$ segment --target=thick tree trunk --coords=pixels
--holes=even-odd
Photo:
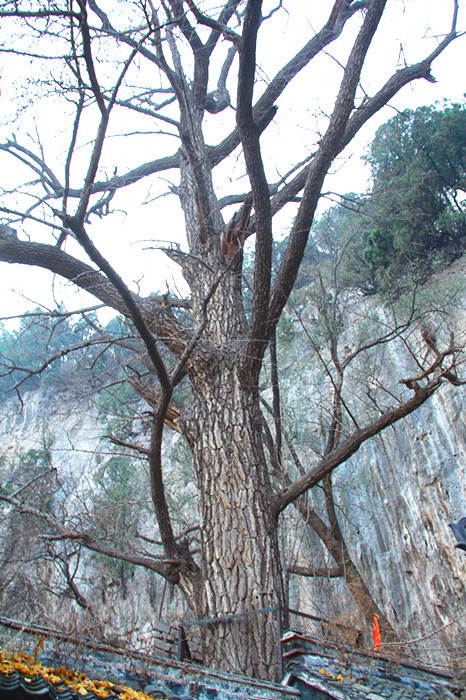
[[[201,549],[199,560],[201,572],[191,606],[199,620],[237,615],[225,621],[200,626],[204,661],[209,666],[273,680],[277,670],[277,629],[275,609],[263,614],[254,611],[285,605],[285,596],[277,533],[277,518],[272,509],[272,494],[262,442],[262,418],[259,405],[257,368],[254,375],[245,355],[248,326],[243,300],[241,277],[241,251],[231,260],[220,252],[219,237],[224,224],[213,189],[210,171],[199,168],[206,160],[200,125],[192,115],[186,122],[192,135],[183,137],[187,155],[182,164],[179,195],[185,218],[190,254],[182,259],[183,272],[191,290],[193,327],[201,327],[206,317],[202,338],[207,354],[198,362],[199,347],[187,365],[192,394],[189,409],[182,414],[183,433],[190,444],[199,494]],[[214,295],[206,310],[205,303],[214,289]]]
[[[256,610],[284,605],[285,599],[281,564],[277,538],[277,522],[271,507],[271,491],[261,439],[261,418],[255,382],[248,379],[235,362],[225,361],[212,366],[208,384],[197,377],[193,380],[194,394],[189,427],[200,496],[200,508],[203,585],[200,616],[210,618],[233,614],[242,614],[241,618],[228,622],[206,626],[203,631],[206,663],[225,670],[247,673],[258,677],[273,678],[277,663],[277,629],[275,612],[255,613]]]

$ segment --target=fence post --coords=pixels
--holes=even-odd
[[[278,653],[278,667],[279,677],[281,681],[284,676],[285,671],[284,666],[283,649],[283,645],[281,641],[283,634],[283,630],[282,609],[279,607],[277,607],[276,612],[277,625],[278,639],[278,645],[277,649]]]
[[[183,647],[184,631],[182,625],[178,625],[177,644],[177,660],[179,661],[183,661]]]

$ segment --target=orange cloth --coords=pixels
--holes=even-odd
[[[379,652],[382,651],[381,642],[381,635],[378,620],[378,615],[374,615],[373,617],[372,630],[374,649],[375,652]]]

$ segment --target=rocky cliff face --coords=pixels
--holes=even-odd
[[[417,412],[367,444],[335,474],[334,487],[340,514],[339,520],[351,555],[375,599],[404,642],[419,640],[402,650],[432,662],[464,663],[464,647],[466,640],[466,627],[464,615],[466,572],[466,554],[454,547],[455,541],[447,524],[465,514],[466,438],[464,393],[447,387]],[[305,583],[295,580],[295,605],[301,609],[310,609],[316,614],[360,627],[361,617],[344,587],[332,580],[310,584],[307,578]],[[307,532],[309,539],[308,552],[320,548],[316,538]],[[308,562],[305,554],[301,562]]]
[[[465,664],[466,620],[464,613],[466,574],[466,555],[459,550],[448,524],[466,514],[466,387],[446,384],[420,409],[365,443],[353,457],[334,472],[333,483],[339,523],[352,558],[374,597],[404,642],[414,642],[403,646],[404,652],[433,663],[450,659],[453,668]],[[436,311],[418,323],[407,339],[375,347],[360,357],[345,379],[345,401],[353,416],[363,425],[370,419],[374,405],[389,404],[388,391],[393,399],[409,395],[407,388],[400,380],[420,374],[418,360],[434,361],[433,352],[423,342],[422,334],[427,324],[434,324],[437,346],[447,347],[453,336],[457,346],[465,345],[464,262],[456,268],[455,287],[449,314],[442,307],[447,289],[452,289],[450,279],[441,279],[438,289],[432,292]],[[303,416],[303,405],[308,407],[308,424],[302,435],[298,428],[296,446],[303,464],[309,463],[322,449],[322,424],[329,421],[324,414],[312,414],[313,406],[320,405],[325,397],[325,372],[313,356],[307,371],[301,372],[298,382],[288,386],[288,403],[291,410]],[[310,582],[293,576],[292,589],[296,607],[312,609],[315,614],[354,624],[361,624],[361,615],[345,588],[334,579]],[[373,301],[360,300],[354,305],[339,343],[342,358],[359,343],[357,328],[369,318],[375,319],[387,329],[394,326],[386,311],[373,307]],[[308,547],[296,551],[297,562],[308,565],[313,553],[321,551],[316,564],[331,566],[316,537],[309,529],[304,533]],[[314,505],[323,503],[318,493],[311,498]]]
[[[334,488],[340,523],[352,557],[374,597],[404,641],[414,641],[408,650],[431,661],[460,663],[466,640],[465,595],[466,557],[455,545],[448,523],[465,514],[466,428],[464,388],[447,384],[418,411],[367,443],[335,473]],[[0,601],[4,615],[39,614],[63,624],[105,636],[122,638],[134,644],[149,644],[151,621],[155,618],[174,619],[186,611],[169,587],[149,571],[110,567],[104,558],[90,554],[72,555],[73,579],[83,598],[81,607],[71,600],[63,579],[67,572],[51,557],[44,559],[37,580],[37,557],[27,557],[18,537],[13,538],[12,512],[5,508],[1,525],[3,538],[2,557],[6,563],[0,576]],[[108,495],[103,478],[116,454],[103,437],[109,424],[92,401],[76,400],[65,393],[58,396],[39,390],[25,394],[23,406],[12,400],[1,404],[0,427],[2,485],[24,477],[40,462],[54,480],[55,512],[72,514],[76,526],[85,525],[92,512],[91,499],[108,504]],[[298,381],[291,370],[284,371],[283,384],[289,419],[301,420],[296,445],[304,465],[312,463],[320,449],[323,417],[313,406],[322,406],[322,372],[304,340],[298,338],[298,345],[283,354],[284,366],[298,368]],[[400,342],[372,350],[348,376],[349,403],[356,408],[365,402],[370,415],[369,387],[373,387],[377,401],[383,400],[376,390],[390,379],[394,392],[406,391],[397,379],[413,374],[412,357]],[[343,584],[333,579],[308,580],[292,576],[290,583],[290,605],[317,615],[356,624],[361,621]],[[169,474],[171,497],[185,509],[195,510],[195,498],[188,470],[179,469],[183,449],[175,433],[167,431],[166,457],[175,465]],[[290,516],[286,535],[289,558],[300,563],[331,564],[313,532],[298,527]],[[149,540],[157,539],[147,492],[140,494],[139,532]],[[118,460],[130,459],[131,474],[143,484],[146,478],[144,462],[120,451]],[[355,347],[355,328],[362,315],[359,307],[342,338],[342,347]],[[458,338],[466,325],[464,310],[457,308],[453,324]],[[143,439],[144,425],[137,417],[132,428]],[[37,544],[28,539],[29,555]],[[419,336],[410,340],[421,348]],[[36,550],[42,558],[46,548]],[[107,509],[105,525],[110,527]]]
[[[21,403],[13,399],[1,404],[0,425],[0,477],[11,493],[17,483],[27,483],[34,479],[38,468],[44,472],[45,490],[54,495],[51,510],[58,519],[70,524],[70,532],[89,530],[93,520],[101,524],[93,534],[112,540],[112,531],[120,530],[114,540],[116,546],[128,551],[134,543],[129,544],[130,533],[124,531],[123,510],[134,505],[134,493],[144,483],[137,500],[137,508],[130,510],[131,527],[152,542],[158,535],[151,513],[150,497],[144,463],[127,450],[114,449],[108,439],[109,419],[92,400],[78,400],[65,391],[60,394],[39,390],[24,393]],[[0,576],[0,615],[62,628],[71,633],[99,639],[114,644],[127,644],[150,651],[152,625],[158,618],[170,622],[185,614],[185,607],[170,586],[152,572],[126,564],[120,565],[107,557],[71,546],[54,544],[52,552],[43,535],[48,529],[35,518],[23,513],[18,519],[7,506],[0,517],[2,569]],[[169,461],[171,452],[173,474],[169,477],[175,494],[186,501],[193,500],[193,490],[183,474],[175,471],[178,434],[168,431],[165,449]],[[129,465],[135,488],[118,494],[126,486],[120,472]],[[39,480],[32,483],[27,499],[37,504]],[[145,428],[136,415],[131,425],[143,435]],[[139,540],[139,553],[144,552],[144,541]]]

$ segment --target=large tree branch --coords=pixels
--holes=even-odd
[[[366,5],[366,3],[352,3],[336,0],[329,18],[325,26],[313,37],[307,43],[276,75],[271,81],[257,102],[253,110],[253,117],[256,124],[262,124],[268,122],[267,118],[277,99],[298,73],[306,66],[327,46],[340,36],[347,21],[354,13]],[[238,127],[220,143],[209,149],[209,158],[213,166],[217,165],[229,155],[240,143],[240,137]],[[333,24],[329,22],[337,7],[338,11]]]
[[[246,347],[246,356],[251,363],[261,358],[266,346],[263,341],[270,289],[272,246],[272,225],[269,190],[262,159],[259,140],[259,134],[254,121],[252,103],[255,78],[257,33],[262,19],[261,8],[263,3],[259,0],[250,0],[247,6],[239,55],[239,68],[237,110],[237,122],[240,135],[254,202],[256,235],[253,295],[248,343]]]
[[[431,67],[433,62],[448,46],[458,35],[456,31],[456,25],[458,9],[458,4],[455,2],[452,24],[450,31],[433,51],[424,59],[413,65],[400,70],[393,74],[374,96],[366,99],[356,108],[348,121],[339,151],[341,153],[367,121],[383,107],[404,87],[415,80],[424,79],[432,82]],[[304,187],[311,165],[304,168],[290,181],[275,194],[272,199],[272,210],[273,214],[277,213],[283,206],[294,198]]]
[[[426,58],[414,65],[397,72],[390,78],[374,97],[366,100],[357,108],[353,109],[353,104],[357,83],[368,47],[381,15],[384,3],[375,3],[371,5],[347,65],[337,101],[327,131],[315,156],[308,167],[303,168],[293,180],[282,188],[272,200],[272,210],[275,214],[282,206],[304,188],[301,205],[290,235],[290,240],[272,290],[270,309],[270,322],[272,326],[276,323],[293,287],[304,252],[323,181],[331,162],[350,142],[363,125],[406,85],[416,79],[423,78],[431,80],[430,68],[432,63],[457,36],[456,25],[458,6],[456,0],[451,29],[447,36],[440,43]]]
[[[413,65],[397,71],[372,98],[365,100],[355,111],[348,122],[342,142],[342,149],[348,145],[355,135],[367,121],[385,105],[406,85],[418,79],[425,79],[431,82],[436,82],[431,73],[432,63],[449,45],[458,35],[456,31],[456,20],[458,8],[456,0],[455,5],[453,24],[450,31],[433,51],[424,59]]]
[[[306,45],[274,78],[258,101],[253,112],[255,122],[261,131],[266,128],[275,115],[274,102],[292,80],[319,52],[340,35],[347,20],[366,3],[343,3],[348,6],[344,12],[340,9],[337,21],[329,28],[329,20],[324,28],[309,41]],[[123,188],[153,174],[180,167],[180,154],[176,153],[143,164],[122,175],[114,176],[106,180],[94,182],[88,191],[92,194]],[[226,139],[216,146],[208,148],[208,157],[213,167],[226,158],[241,143],[237,127]],[[161,66],[160,59],[127,34],[120,34],[108,25],[105,31],[138,51],[142,56],[161,67],[167,75],[167,65]],[[58,198],[63,196],[63,187],[54,181],[54,187],[47,197]],[[68,196],[72,198],[80,198],[83,190],[69,187]],[[13,149],[4,149],[13,153]],[[333,6],[341,5],[339,1]],[[169,118],[169,123],[174,122]]]
[[[173,18],[188,42],[194,55],[204,48],[202,43],[196,31],[189,21],[184,10],[181,0],[167,0],[173,12]]]
[[[204,25],[209,27],[213,30],[210,35],[205,47],[210,55],[215,47],[221,35],[237,46],[240,42],[240,36],[226,25],[240,3],[241,0],[229,0],[222,9],[218,20],[211,18],[200,11],[192,0],[186,0],[191,11],[200,25]]]
[[[275,325],[294,284],[304,253],[309,233],[321,191],[323,182],[333,160],[341,149],[342,136],[354,105],[355,94],[366,55],[385,8],[386,0],[374,0],[370,4],[348,60],[332,114],[326,131],[316,155],[308,169],[302,200],[292,229],[287,247],[273,288],[270,312],[271,326]]]
[[[293,565],[288,568],[289,573],[306,577],[315,578],[319,577],[326,578],[340,578],[344,576],[344,566],[328,567],[317,567],[307,566]]]
[[[32,242],[27,242],[19,240],[10,228],[0,225],[0,261],[40,267],[46,269],[67,279],[80,288],[88,292],[108,306],[128,317],[129,313],[127,306],[119,293],[104,275],[80,260],[72,256],[55,246]],[[170,309],[170,300],[161,296],[143,299],[132,293],[133,300],[141,307],[149,325],[156,324],[156,330],[159,338],[176,354],[182,354],[191,335],[175,318]]]
[[[159,402],[154,410],[151,433],[151,441],[149,451],[149,462],[152,499],[166,555],[171,557],[177,555],[178,549],[171,523],[171,519],[165,493],[162,466],[162,454],[163,428],[173,391],[173,386],[162,358],[158,349],[156,340],[145,320],[141,309],[134,297],[121,278],[92,242],[84,228],[81,221],[73,217],[64,217],[66,225],[72,230],[78,241],[92,260],[101,269],[122,298],[134,325],[145,346],[158,378],[161,388]]]
[[[7,494],[4,490],[0,488],[0,500],[13,506],[19,513],[31,515],[46,523],[51,533],[42,535],[43,539],[60,540],[74,540],[79,542],[87,549],[149,569],[161,575],[172,583],[178,582],[179,568],[182,563],[175,559],[164,560],[122,551],[122,550],[112,547],[88,534],[63,525],[56,517]]]
[[[340,465],[347,461],[361,446],[364,442],[413,412],[428,400],[439,388],[442,384],[442,372],[439,372],[422,387],[417,386],[414,395],[408,400],[389,410],[365,427],[355,431],[351,436],[340,442],[338,446],[320,460],[314,467],[288,487],[282,490],[275,498],[274,506],[278,514],[308,490],[318,483]]]
[[[70,17],[80,19],[80,14],[75,12],[63,10],[54,10],[46,9],[48,10],[25,11],[21,10],[13,11],[8,11],[0,10],[0,17],[6,18],[8,17],[28,19],[33,18],[44,18],[46,19],[50,17]]]
[[[122,175],[115,175],[108,179],[94,182],[89,189],[91,195],[113,190],[121,189],[137,182],[151,175],[173,169],[178,169],[180,164],[180,157],[178,153],[144,163]],[[23,162],[37,172],[42,180],[45,174],[44,183],[50,187],[45,200],[51,200],[63,197],[65,189],[41,160],[29,150],[12,141],[0,144],[0,149],[6,152]],[[83,189],[69,187],[66,191],[68,198],[81,198]],[[29,160],[25,159],[22,154],[26,154]]]

